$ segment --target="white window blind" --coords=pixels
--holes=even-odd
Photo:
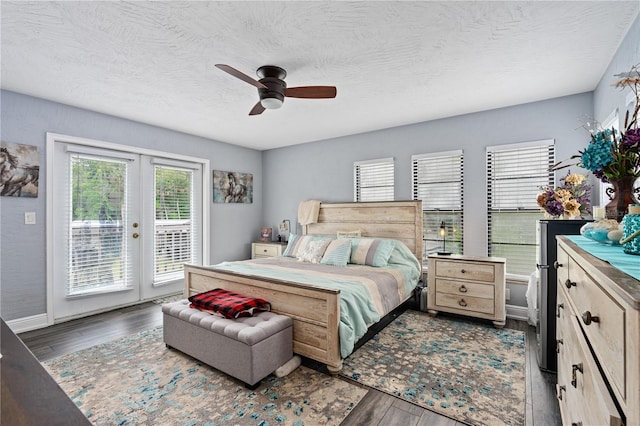
[[[412,156],[412,199],[417,200],[422,200],[423,216],[423,226],[424,256],[439,251],[445,250],[449,252],[463,254],[463,214],[464,202],[463,179],[463,150],[452,151]],[[440,234],[440,229],[443,222],[445,226],[445,242]]]
[[[541,191],[541,187],[554,184],[554,172],[549,170],[555,162],[554,140],[543,140],[526,143],[488,147],[487,152],[488,252],[490,256],[503,257],[507,259],[507,273],[528,276],[536,269],[536,220],[543,219],[543,214],[537,204],[537,196]]]
[[[200,231],[197,227],[198,222],[194,217],[194,173],[193,169],[187,169],[162,165],[155,165],[155,195],[154,246],[154,284],[174,280],[183,276],[183,264],[188,263],[195,263],[196,244],[194,238]]]
[[[354,162],[354,201],[358,202],[365,201],[394,201],[394,162],[393,158],[385,158],[381,159]]]
[[[67,297],[96,292],[114,291],[133,287],[133,270],[126,236],[127,220],[126,214],[128,202],[127,195],[128,161],[69,152],[68,182],[69,186],[66,216],[66,234],[69,239],[66,276],[67,282]]]

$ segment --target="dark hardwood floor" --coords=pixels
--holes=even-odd
[[[51,326],[47,328],[24,333],[18,335],[37,358],[43,361],[116,339],[136,332],[162,325],[161,305],[149,302]],[[419,426],[458,426],[463,424],[404,401],[372,389],[343,422],[342,425]],[[558,405],[555,396],[555,375],[540,371],[536,360],[535,329],[525,322],[508,319],[506,327],[526,332],[527,351],[526,360],[526,426],[549,426],[561,424]]]

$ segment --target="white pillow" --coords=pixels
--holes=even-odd
[[[300,251],[297,257],[298,261],[314,263],[320,263],[324,253],[331,240],[316,240],[308,242],[304,248]]]

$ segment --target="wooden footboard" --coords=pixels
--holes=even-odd
[[[273,312],[288,316],[293,319],[293,352],[326,364],[330,371],[339,371],[343,364],[340,356],[339,331],[339,303],[340,291],[320,288],[293,282],[246,276],[199,266],[185,265],[185,297],[216,288],[222,288],[242,294],[265,299],[271,303]]]

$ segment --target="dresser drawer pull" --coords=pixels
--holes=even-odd
[[[563,343],[563,339],[557,339],[556,342],[556,353],[560,353],[560,345],[564,344]]]
[[[459,292],[464,293],[465,293],[469,290],[463,285],[462,284],[459,288]]]
[[[582,422],[573,422],[572,421],[571,426],[582,426]]]
[[[566,288],[569,289],[573,286],[577,286],[578,285],[574,282],[570,281],[570,279],[567,279],[564,284],[565,284]]]
[[[555,269],[557,269],[564,266],[562,265],[564,264],[559,263],[556,259],[556,261],[554,261],[553,265]]]
[[[463,299],[460,299],[458,303],[460,306],[465,307],[467,306],[467,302]]]
[[[559,319],[561,315],[560,314],[560,309],[564,309],[564,305],[563,303],[559,303],[558,305],[557,303],[557,311],[556,315]]]
[[[582,318],[583,322],[585,325],[589,325],[593,322],[594,323],[599,323],[599,317],[597,316],[593,316],[590,311],[587,311],[582,314]]]
[[[461,269],[461,271],[459,271],[463,274],[467,272],[466,271],[465,269]]]
[[[584,364],[581,363],[577,364],[573,364],[572,367],[572,376],[571,385],[575,388],[577,388],[577,372],[583,373],[583,365]]]
[[[560,385],[558,389],[558,399],[561,400],[563,399],[562,394],[563,391],[567,392],[566,391],[566,386],[564,385]]]

